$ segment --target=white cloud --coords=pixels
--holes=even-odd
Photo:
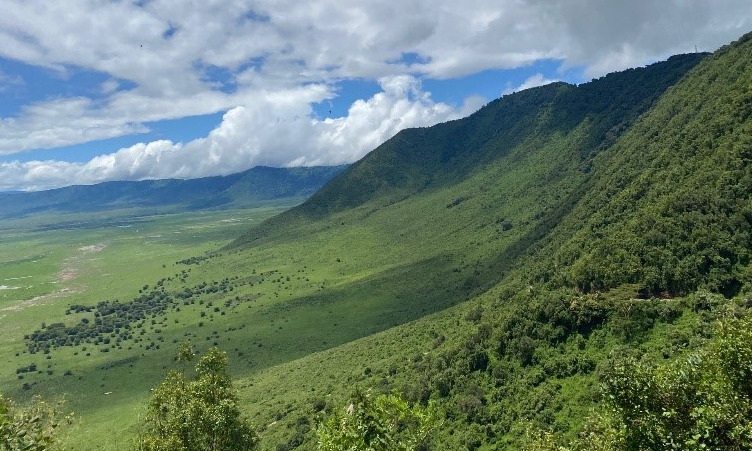
[[[238,169],[251,164],[305,164],[350,162],[401,128],[431,123],[461,114],[449,106],[434,102],[415,85],[417,78],[450,79],[489,69],[518,68],[544,58],[561,60],[564,68],[583,65],[586,75],[594,77],[692,50],[711,51],[752,29],[752,11],[747,0],[636,0],[632,1],[570,0],[561,3],[544,0],[403,0],[396,2],[377,0],[313,0],[302,2],[291,0],[209,0],[187,4],[170,0],[49,2],[44,0],[4,0],[0,24],[0,57],[56,71],[63,78],[82,69],[106,75],[90,97],[56,97],[20,107],[17,115],[0,119],[0,156],[41,148],[52,148],[148,131],[147,122],[227,111],[224,122],[206,138],[181,145],[160,141],[105,156],[84,165],[46,162],[6,164],[1,169],[6,186],[47,186],[74,182],[89,183],[105,177],[189,176]],[[352,104],[347,117],[320,121],[312,117],[310,104],[333,98],[338,81],[345,79],[381,80],[383,93]],[[24,83],[13,74],[0,75],[0,93],[10,83]],[[527,80],[519,89],[550,81],[541,76]],[[478,99],[468,99],[467,108],[477,107]],[[404,54],[415,54],[418,58],[402,61]]]
[[[11,75],[7,74],[0,70],[0,92],[6,91],[14,87],[24,85],[24,81],[20,76],[16,75]]]
[[[265,93],[242,106],[234,107],[224,114],[221,124],[203,138],[184,143],[175,143],[165,140],[137,144],[110,154],[98,156],[85,163],[46,161],[0,163],[0,190],[10,190],[22,188],[38,190],[67,185],[74,181],[79,184],[89,184],[109,180],[134,180],[175,177],[187,178],[234,173],[256,165],[287,166],[334,165],[355,161],[404,128],[426,126],[465,116],[480,108],[485,101],[479,97],[469,98],[461,108],[433,101],[429,93],[422,90],[419,80],[412,76],[402,75],[379,79],[382,91],[366,100],[358,100],[351,105],[346,117],[314,120],[310,106],[328,93],[321,85],[312,85],[294,90]]]
[[[536,73],[525,80],[522,84],[518,86],[513,88],[511,87],[504,90],[502,94],[505,95],[531,88],[546,85],[560,80],[546,78],[542,73]]]
[[[120,84],[117,80],[113,79],[109,79],[102,83],[100,88],[102,93],[107,94],[113,93],[113,92],[117,91],[120,86]]]

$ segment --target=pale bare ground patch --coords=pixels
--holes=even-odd
[[[68,282],[73,280],[77,277],[78,273],[77,269],[73,268],[66,268],[58,272],[56,276],[56,280],[63,282]]]
[[[54,300],[67,297],[68,296],[82,293],[86,291],[86,287],[82,285],[75,285],[77,286],[66,287],[60,290],[31,298],[31,299],[24,300],[8,307],[0,308],[0,312],[11,312],[20,311],[26,308],[38,305],[46,304]]]
[[[86,262],[93,261],[93,259],[84,260],[85,256],[102,251],[108,246],[108,243],[100,243],[84,246],[78,248],[79,253],[73,256],[66,258],[63,263],[63,268],[57,273],[56,278],[59,282],[69,282],[77,278],[81,264]]]
[[[91,245],[85,246],[78,248],[78,250],[87,253],[94,253],[99,252],[106,248],[109,245],[106,243],[99,243]]]
[[[77,248],[78,254],[67,258],[63,262],[63,267],[55,276],[55,283],[60,283],[64,284],[63,288],[56,291],[21,301],[7,307],[1,308],[0,312],[10,312],[19,311],[29,307],[50,303],[55,300],[78,294],[84,293],[87,289],[86,285],[80,284],[73,284],[79,273],[79,268],[82,263],[91,261],[91,259],[84,260],[85,256],[101,251],[107,247],[107,243],[99,243],[85,246]]]

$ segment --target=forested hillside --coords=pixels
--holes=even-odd
[[[744,315],[749,302],[752,216],[750,154],[752,147],[752,41],[749,35],[709,56],[692,54],[674,57],[663,63],[608,76],[577,87],[558,83],[503,97],[468,118],[426,129],[406,130],[342,173],[304,204],[251,231],[234,246],[272,245],[278,239],[336,227],[389,229],[392,233],[382,246],[386,254],[406,249],[436,258],[427,265],[394,275],[393,284],[420,287],[425,276],[445,289],[432,291],[432,301],[470,299],[463,305],[349,348],[351,353],[366,348],[372,355],[353,359],[369,370],[367,376],[356,376],[357,364],[347,365],[348,377],[334,376],[344,368],[320,371],[319,376],[384,392],[396,389],[412,402],[425,405],[432,400],[443,409],[442,427],[433,441],[438,450],[533,446],[541,435],[551,441],[573,439],[602,395],[600,380],[621,364],[620,355],[640,360],[679,358],[713,336],[714,322],[725,315]],[[404,348],[405,334],[424,344]],[[412,287],[395,292],[411,299]]]

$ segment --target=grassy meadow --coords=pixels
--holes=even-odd
[[[2,267],[3,290],[0,351],[7,357],[0,368],[0,391],[13,399],[28,400],[37,394],[52,400],[64,395],[77,420],[66,432],[66,444],[74,449],[129,449],[151,390],[175,364],[172,359],[180,342],[190,340],[200,353],[215,345],[228,353],[231,372],[238,382],[245,411],[264,435],[263,450],[289,440],[289,426],[273,428],[276,421],[286,424],[311,408],[311,400],[329,399],[329,409],[349,394],[352,371],[346,371],[330,381],[316,375],[317,368],[334,378],[317,356],[337,365],[328,355],[346,354],[364,338],[444,309],[482,289],[479,265],[490,258],[477,236],[464,233],[468,226],[488,234],[485,238],[505,242],[522,233],[526,226],[503,231],[502,224],[478,225],[473,210],[452,204],[458,196],[455,191],[437,193],[389,208],[367,206],[317,222],[304,223],[280,239],[240,248],[225,247],[260,221],[285,209],[287,204],[247,210],[143,216],[136,212],[55,218],[3,222]],[[452,231],[413,226],[408,212],[417,210],[423,215],[447,214],[459,221]],[[368,342],[348,359],[360,376],[366,367],[383,370],[378,350]],[[274,377],[272,395],[263,395],[275,368],[295,368],[296,362],[306,367],[288,379]],[[470,245],[477,253],[473,261],[465,250]],[[416,346],[411,343],[404,356],[410,358]],[[306,398],[300,395],[300,379],[304,380]],[[410,333],[408,343],[424,341]]]
[[[184,340],[187,328],[192,326],[192,316],[199,318],[198,312],[176,312],[160,319],[162,330],[145,323],[143,329],[153,346],[145,351],[147,341],[111,346],[93,343],[81,343],[77,346],[63,346],[31,353],[26,336],[56,323],[67,326],[75,325],[84,317],[95,321],[90,312],[69,312],[70,305],[93,306],[102,301],[130,302],[144,290],[144,285],[194,269],[189,265],[175,263],[218,249],[252,225],[291,206],[294,200],[252,209],[157,215],[134,211],[124,211],[85,215],[38,216],[31,219],[0,221],[0,352],[4,357],[0,363],[0,393],[23,402],[38,394],[52,400],[64,395],[69,409],[78,417],[75,427],[69,430],[71,446],[76,449],[123,449],[128,447],[135,431],[134,427],[151,387],[163,377],[165,368],[171,364],[176,342]],[[222,330],[241,326],[237,323],[223,325]],[[215,318],[206,318],[207,331]]]

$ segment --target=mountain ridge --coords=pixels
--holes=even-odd
[[[125,208],[152,208],[164,211],[199,210],[217,208],[239,208],[255,203],[290,197],[304,198],[309,196],[328,180],[347,166],[299,168],[277,168],[258,166],[242,172],[225,176],[216,176],[193,179],[169,179],[134,181],[112,181],[91,185],[78,185],[36,192],[22,192],[0,193],[0,219],[18,218],[35,214],[55,212],[61,213],[94,212]]]
[[[469,117],[422,128],[403,130],[331,180],[302,204],[267,221],[268,226],[257,227],[231,246],[250,242],[272,230],[276,233],[301,221],[313,220],[372,201],[382,206],[394,203],[425,190],[460,183],[474,172],[494,162],[520,146],[544,146],[555,133],[567,134],[583,124],[589,128],[587,142],[578,143],[582,171],[587,172],[590,159],[599,151],[612,142],[655,102],[662,92],[709,54],[705,53],[674,55],[667,60],[644,67],[610,74],[579,86],[558,82],[508,95],[491,102]],[[618,90],[620,86],[630,80],[640,88],[626,92]],[[600,118],[595,124],[592,117]]]
[[[525,449],[525,427],[539,428],[574,440],[596,400],[603,403],[598,380],[615,358],[611,350],[658,359],[674,358],[704,342],[714,322],[726,312],[745,316],[752,290],[750,263],[752,216],[750,166],[752,50],[752,33],[710,55],[679,55],[660,65],[612,75],[577,88],[557,83],[503,97],[468,118],[430,128],[403,131],[331,181],[305,203],[248,232],[226,250],[234,252],[274,246],[291,237],[332,234],[365,236],[378,233],[379,253],[415,257],[435,252],[438,257],[430,270],[417,267],[391,283],[411,287],[405,304],[433,283],[443,285],[428,297],[435,302],[456,296],[440,324],[424,317],[367,339],[368,344],[343,346],[337,363],[318,377],[349,385],[354,379],[379,392],[399,391],[411,402],[425,405],[430,400],[442,407],[444,424],[436,439],[443,449]],[[479,137],[448,133],[454,140],[437,143],[442,130],[456,130],[513,102],[531,101],[521,134],[510,132],[509,142],[476,146]],[[279,368],[279,373],[314,371],[316,358],[305,358]],[[246,389],[256,401],[269,395],[270,380],[258,391]],[[278,404],[310,394],[297,391],[273,398]],[[377,344],[388,350],[370,351],[378,360],[370,361],[365,347]],[[284,433],[271,429],[273,440],[283,447]],[[359,246],[356,241],[341,241],[341,250]],[[356,375],[365,366],[379,377]],[[548,107],[558,94],[562,100],[558,109]],[[370,305],[374,296],[363,292],[363,304]],[[514,130],[514,121],[496,123]],[[441,173],[459,166],[459,175]],[[654,84],[645,75],[665,78]],[[640,92],[646,82],[655,92]],[[312,449],[313,443],[307,440],[300,449]],[[407,335],[413,347],[403,351]],[[255,410],[264,422],[263,407]]]

